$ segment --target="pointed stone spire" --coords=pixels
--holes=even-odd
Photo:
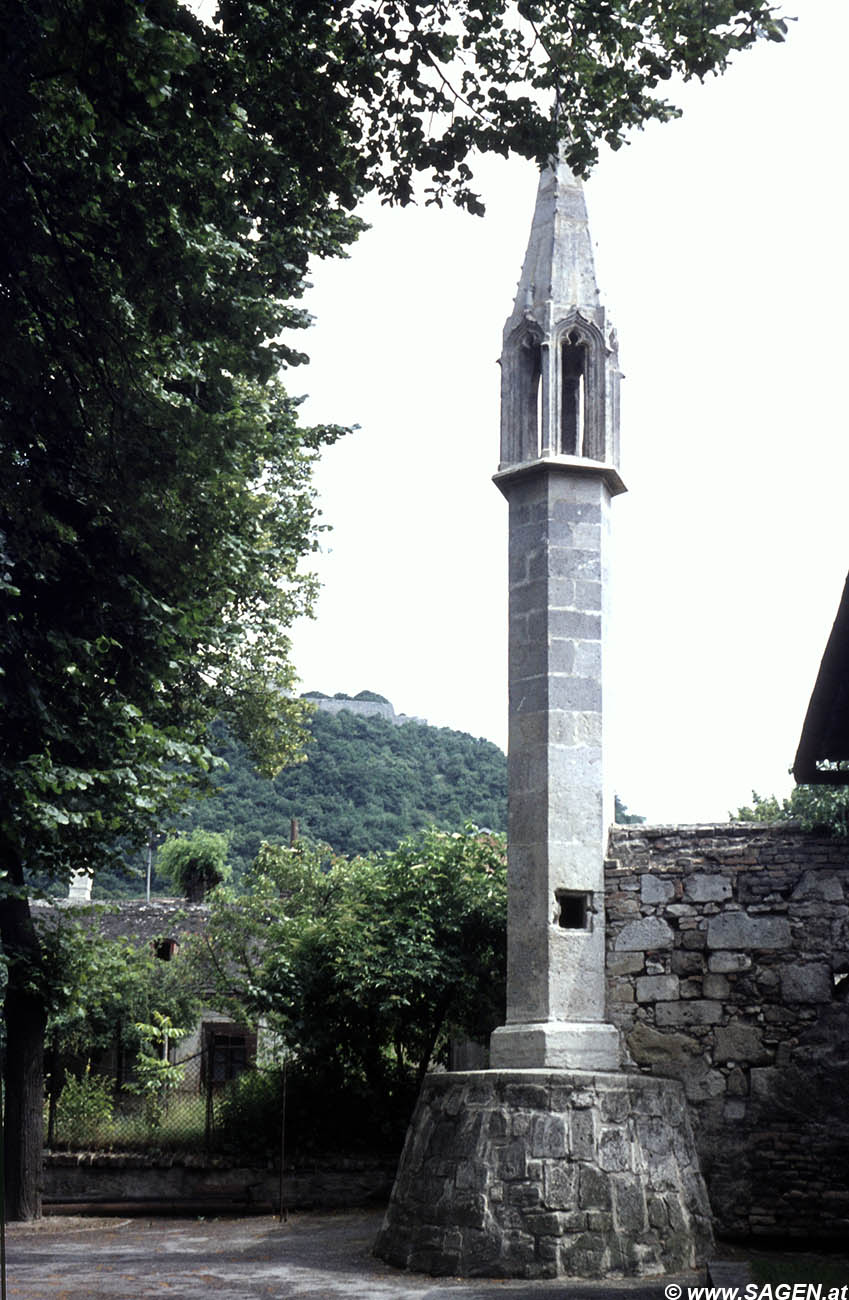
[[[583,186],[562,159],[541,173],[530,237],[512,314],[505,327],[505,341],[528,312],[546,333],[573,308],[603,329],[605,311],[600,305]]]
[[[625,490],[618,475],[619,372],[615,331],[608,329],[596,282],[593,254],[583,189],[563,159],[541,174],[530,236],[513,310],[504,327],[502,361],[502,409],[501,470],[542,458],[566,457],[605,466],[611,493]]]

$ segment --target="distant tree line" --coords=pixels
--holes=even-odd
[[[386,704],[392,704],[385,696],[368,690],[363,690],[354,696],[341,692],[335,693],[332,697],[321,691],[308,691],[303,698],[310,700],[332,699],[337,700],[350,700]]]
[[[329,844],[337,854],[348,856],[391,850],[404,838],[430,827],[454,831],[468,822],[498,832],[506,830],[507,771],[505,754],[493,743],[462,732],[415,723],[393,724],[378,716],[359,717],[345,710],[335,714],[316,711],[309,724],[311,738],[305,762],[284,768],[273,780],[261,775],[244,746],[221,725],[215,726],[215,753],[227,763],[213,775],[213,795],[190,802],[182,815],[160,828],[188,832],[198,828],[229,835],[228,861],[237,885],[258,854],[262,842],[289,844],[293,818],[303,839]],[[129,855],[130,872],[100,871],[95,876],[95,897],[138,895],[144,876],[144,854]],[[173,882],[166,876],[153,884],[157,892],[173,891]]]
[[[801,784],[794,787],[787,798],[780,799],[773,795],[763,797],[753,790],[751,805],[741,807],[729,815],[732,820],[766,823],[789,822],[797,824],[801,830],[841,837],[849,836],[849,786],[838,786]]]

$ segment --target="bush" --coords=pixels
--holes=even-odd
[[[125,1085],[127,1092],[143,1097],[145,1118],[151,1130],[159,1128],[167,1111],[171,1093],[183,1081],[185,1074],[185,1064],[171,1064],[167,1056],[169,1042],[174,1043],[184,1037],[187,1031],[174,1025],[168,1016],[154,1011],[152,1024],[137,1023],[135,1027],[140,1036],[142,1045],[135,1062],[136,1080]]]
[[[226,1147],[238,1145],[254,1153],[264,1152],[275,1155],[279,1152],[281,1121],[283,1109],[283,1078],[280,1070],[253,1070],[243,1074],[229,1085],[217,1098],[215,1108],[215,1131],[216,1145]]]
[[[281,1143],[281,1125],[285,1111],[285,1139],[286,1159],[322,1154],[365,1152],[400,1152],[416,1096],[416,1082],[410,1075],[407,1088],[400,1088],[379,1107],[367,1089],[349,1080],[333,1080],[295,1065],[289,1067],[285,1080],[281,1069],[263,1069],[246,1072],[230,1085],[216,1100],[214,1146],[221,1150],[236,1149],[279,1162]]]
[[[112,1082],[109,1078],[92,1074],[88,1066],[84,1075],[78,1079],[70,1077],[66,1080],[57,1104],[56,1129],[63,1144],[72,1144],[77,1147],[96,1147],[110,1144],[113,1120],[113,1105]]]
[[[210,890],[230,877],[231,871],[226,862],[229,840],[227,835],[196,828],[191,834],[171,836],[159,849],[156,861],[157,872],[171,881],[184,895],[189,902],[202,902]]]
[[[782,822],[794,822],[804,831],[844,838],[849,837],[849,780],[846,786],[832,786],[801,784],[794,787],[788,798],[780,800],[774,796],[762,796],[752,791],[752,805],[738,808],[731,816],[732,820],[763,823]]]
[[[365,1080],[351,1074],[345,1075],[296,1067],[290,1071],[287,1087],[286,1118],[286,1150],[294,1155],[342,1153],[400,1153],[416,1099],[418,1085],[413,1071],[396,1072],[392,1087],[377,1095]]]
[[[504,1018],[506,950],[506,854],[502,839],[469,826],[463,833],[430,832],[402,843],[393,854],[347,861],[302,843],[291,849],[263,845],[238,907],[222,895],[213,900],[205,941],[192,949],[197,984],[208,988],[210,1001],[246,1023],[262,1023],[294,1062],[290,1070],[287,1130],[298,1149],[361,1149],[369,1143],[386,1149],[397,1145],[409,1117],[418,1082],[432,1064],[445,1062],[451,1038],[485,1039]],[[273,1141],[260,1118],[236,1122],[236,1131],[264,1131],[266,1145]],[[255,1104],[254,1093],[236,1091],[237,1102],[221,1103],[224,1124],[227,1105]]]

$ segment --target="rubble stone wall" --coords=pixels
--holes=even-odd
[[[612,830],[606,874],[607,1001],[609,1018],[620,1028],[628,1068],[683,1082],[718,1233],[846,1241],[849,1220],[849,844],[780,827],[733,823],[684,827],[622,826]]]
[[[691,1270],[703,1264],[713,1244],[709,1206],[680,1083],[615,1072],[521,1070],[428,1074],[422,1088],[375,1253],[394,1266],[437,1275],[542,1278],[567,1277],[640,1277]]]
[[[379,1157],[317,1160],[287,1167],[282,1183],[270,1160],[264,1168],[236,1164],[221,1158],[192,1155],[105,1153],[75,1153],[47,1152],[44,1161],[44,1206],[103,1205],[150,1204],[152,1214],[160,1207],[185,1207],[185,1213],[235,1212],[238,1207],[246,1212],[273,1212],[279,1209],[282,1190],[283,1205],[290,1209],[331,1209],[380,1203],[389,1197],[396,1163]]]

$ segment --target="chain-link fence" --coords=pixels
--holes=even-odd
[[[181,1043],[161,1046],[171,1053],[162,1072],[150,1069],[151,1055],[115,1052],[93,1065],[49,1055],[48,1084],[45,1105],[45,1142],[49,1150],[191,1153],[228,1156],[250,1163],[280,1167],[284,1152],[287,1159],[335,1154],[397,1153],[404,1139],[418,1086],[414,1071],[395,1072],[378,1087],[332,1060],[316,1068],[316,1062],[268,1063],[278,1044],[264,1040],[258,1061],[256,1032],[220,1017],[204,1019]]]
[[[87,1068],[75,1075],[64,1070],[61,1086],[49,1086],[45,1106],[45,1145],[52,1150],[207,1152],[265,1156],[277,1153],[282,1137],[285,1102],[285,1080],[281,1069],[258,1069],[237,1046],[228,1057],[219,1036],[209,1035],[198,1052],[181,1060],[185,1072],[179,1084],[167,1084],[141,1093],[131,1077],[121,1082],[112,1075]]]

